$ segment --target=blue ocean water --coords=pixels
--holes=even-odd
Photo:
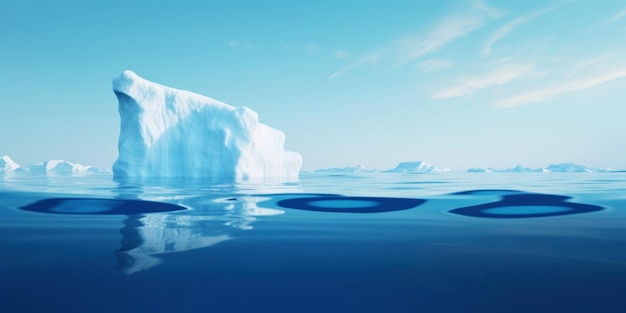
[[[117,181],[104,174],[67,177],[33,177],[7,174],[0,178],[0,312],[626,312],[626,173],[462,173],[416,174],[367,173],[343,175],[303,174],[298,182],[206,182],[189,180]]]

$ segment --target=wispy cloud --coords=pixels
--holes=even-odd
[[[470,33],[482,27],[491,19],[498,18],[504,15],[504,12],[496,8],[490,7],[481,1],[476,1],[471,8],[461,12],[447,16],[434,25],[427,31],[418,34],[393,41],[374,52],[370,52],[356,62],[345,66],[331,75],[332,79],[353,69],[369,63],[373,63],[371,56],[376,54],[376,62],[383,59],[394,60],[401,65],[405,64],[425,55],[441,50],[449,43]]]
[[[489,17],[494,18],[500,18],[502,17],[506,14],[503,10],[493,7],[488,6],[484,1],[476,1],[473,3],[473,7],[477,10],[481,12],[486,13]]]
[[[308,54],[314,54],[312,55],[319,54],[321,50],[321,48],[319,46],[311,44],[306,47],[305,52]]]
[[[406,63],[422,56],[441,49],[450,42],[466,35],[473,31],[478,29],[484,25],[485,19],[478,16],[469,15],[467,16],[458,16],[450,17],[440,22],[428,32],[424,35],[403,39],[397,43],[397,49],[401,55],[397,59],[401,64]]]
[[[496,30],[491,36],[488,40],[483,49],[482,54],[485,55],[489,55],[492,51],[492,46],[498,41],[504,38],[512,31],[518,26],[527,23],[540,16],[556,9],[562,5],[557,5],[559,6],[554,6],[541,10],[530,13],[519,17],[505,24]]]
[[[229,46],[234,47],[241,48],[245,48],[250,49],[248,48],[253,48],[256,47],[252,44],[248,43],[243,43],[235,41],[229,41],[228,44]]]
[[[419,63],[417,66],[421,71],[426,72],[431,72],[440,71],[454,67],[454,63],[450,61],[446,60],[436,59],[429,59],[431,60],[426,60]]]
[[[438,51],[448,44],[456,39],[463,37],[484,26],[488,20],[502,17],[504,12],[496,8],[487,6],[483,1],[477,1],[473,4],[473,8],[469,12],[459,13],[448,17],[442,20],[438,23],[429,31],[425,34],[405,39],[399,42],[400,55],[399,59],[400,63],[405,63],[432,52]]]
[[[619,55],[617,52],[612,52],[592,59],[579,61],[570,66],[570,69],[562,76],[565,78],[573,77],[584,71],[603,69],[610,68],[611,64]]]
[[[348,52],[341,50],[337,50],[339,51],[335,51],[334,56],[339,59],[345,59],[349,58],[350,54]]]
[[[479,90],[501,85],[505,84],[513,80],[533,75],[536,74],[533,64],[510,64],[501,66],[487,73],[468,79],[461,83],[447,87],[430,96],[435,99],[442,99],[469,95]]]
[[[331,74],[329,78],[333,79],[345,74],[346,73],[351,70],[364,65],[369,64],[375,64],[379,59],[379,55],[376,53],[372,53],[367,55],[360,58],[355,62],[345,66]]]
[[[496,101],[495,106],[501,108],[510,108],[532,103],[549,100],[563,94],[595,88],[613,81],[626,78],[626,66],[591,76],[584,77],[565,83],[520,94],[504,98]]]
[[[622,18],[626,17],[626,7],[619,12],[614,15],[613,15],[604,21],[604,24],[607,24],[615,22],[622,19]]]

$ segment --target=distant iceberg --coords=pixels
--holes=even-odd
[[[1,158],[0,159],[0,172],[12,172],[20,168],[21,166],[12,160],[9,156],[6,155]]]
[[[340,168],[338,167],[332,168],[318,169],[313,172],[317,173],[373,173],[378,171],[374,169],[369,169],[362,165],[356,165],[358,166],[350,167],[344,167]]]
[[[384,172],[405,173],[427,173],[446,172],[450,172],[451,170],[447,168],[437,166],[421,161],[414,162],[402,162],[397,165],[394,169],[387,170]]]
[[[515,167],[510,169],[506,169],[484,168],[471,168],[466,171],[471,173],[474,172],[495,173],[525,173],[538,172],[542,172],[545,170],[541,169],[533,169],[519,165]]]
[[[121,125],[118,148],[119,156],[113,166],[114,177],[183,177],[248,179],[253,178],[280,178],[293,179],[298,177],[302,162],[300,154],[284,150],[285,135],[280,131],[259,122],[257,113],[246,107],[235,107],[201,95],[156,84],[142,78],[130,71],[124,71],[119,77],[113,80],[113,89],[119,101],[119,112],[121,119]]]
[[[513,168],[509,169],[479,168],[471,168],[466,171],[469,172],[484,172],[489,173],[493,172],[498,173],[520,173],[539,172],[570,173],[580,173],[585,172],[589,173],[608,172],[618,172],[619,170],[608,169],[602,168],[591,168],[584,166],[571,163],[560,163],[558,164],[552,164],[546,167],[542,168],[534,169],[526,167],[519,165]]]
[[[24,167],[20,166],[16,163],[8,156],[5,156],[0,159],[0,172],[24,173],[31,175],[72,175],[86,173],[103,173],[110,172],[110,170],[102,169],[91,166],[87,166],[62,160],[50,160],[41,162]]]
[[[31,165],[24,170],[34,174],[49,174],[66,175],[70,175],[74,173],[83,173],[88,171],[90,167],[82,165],[77,163],[73,163],[62,160],[50,160]]]
[[[548,172],[561,172],[559,173],[566,172],[595,172],[598,170],[591,169],[587,167],[581,165],[577,165],[572,163],[562,163],[558,164],[551,164],[544,169]]]

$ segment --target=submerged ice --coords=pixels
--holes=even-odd
[[[118,146],[119,156],[112,168],[116,177],[187,177],[247,179],[252,178],[297,178],[302,164],[302,160],[300,154],[283,150],[285,135],[280,131],[259,122],[257,113],[246,107],[235,107],[201,95],[160,85],[146,80],[129,71],[125,71],[113,81],[113,89],[119,101],[119,112],[121,120],[121,126]]]

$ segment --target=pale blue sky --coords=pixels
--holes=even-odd
[[[6,154],[22,165],[57,158],[109,169],[117,156],[119,121],[116,98],[111,90],[111,79],[127,68],[158,83],[203,94],[236,106],[247,106],[259,113],[260,121],[287,133],[286,149],[301,152],[305,170],[362,164],[369,168],[388,169],[403,161],[421,160],[458,170],[474,167],[512,167],[519,164],[535,168],[558,162],[574,162],[593,167],[626,168],[626,22],[626,2],[620,1],[256,1],[15,1],[0,0],[0,155]]]

